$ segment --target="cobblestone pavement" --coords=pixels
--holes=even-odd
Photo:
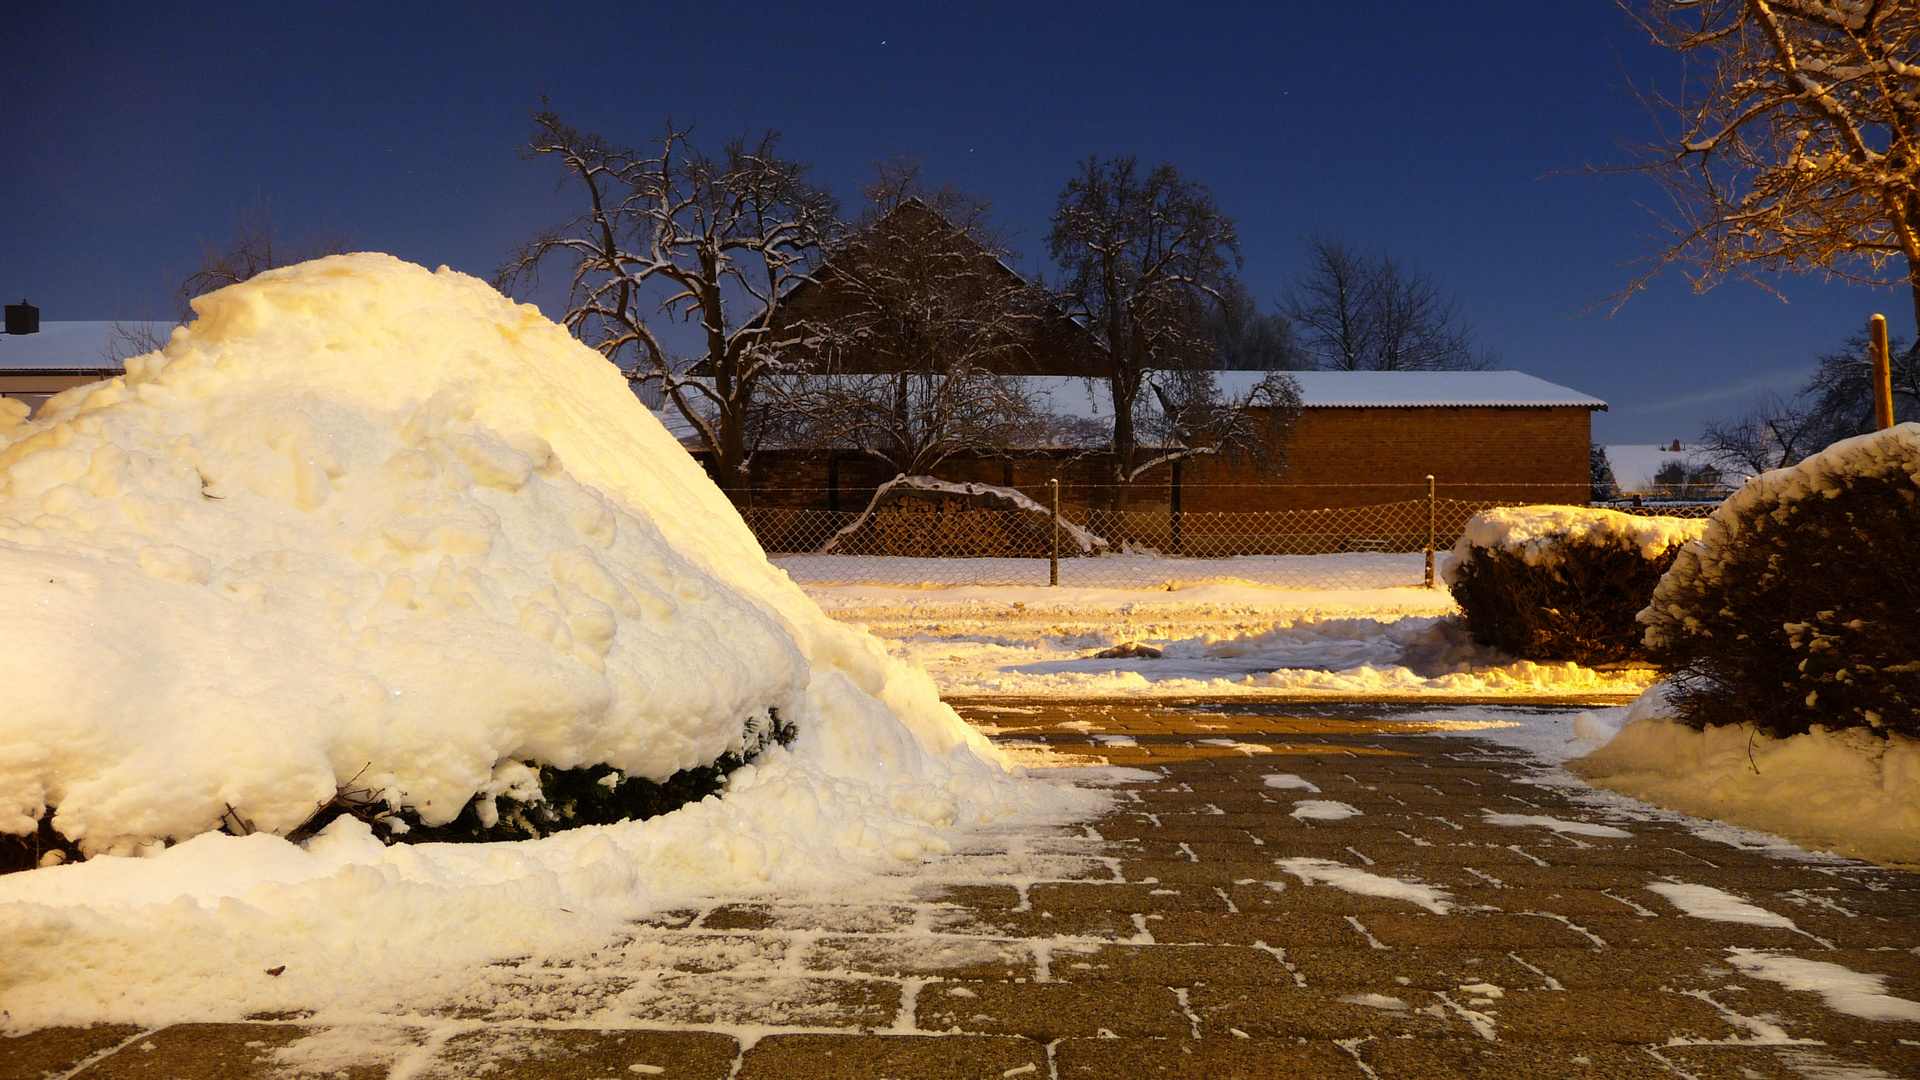
[[[1892,998],[1920,1002],[1920,877],[1867,864],[1801,858],[1701,837],[1672,815],[1611,813],[1566,788],[1533,783],[1539,770],[1522,755],[1476,739],[1391,730],[1374,721],[1385,706],[998,702],[960,708],[999,737],[1142,769],[1111,814],[1074,833],[998,836],[1000,849],[957,854],[897,904],[722,904],[664,915],[598,956],[561,966],[503,964],[487,977],[498,992],[460,1015],[401,1017],[374,1031],[319,1030],[288,1017],[248,1023],[48,1030],[0,1041],[0,1076],[220,1080],[287,1075],[303,1061],[342,1076],[781,1078],[1479,1077],[1920,1078],[1920,1010],[1885,999],[1799,990],[1761,976],[1798,960],[1878,977]],[[1692,916],[1667,897],[1716,898],[1743,923]],[[368,1048],[356,1066],[325,1051],[356,1043]],[[1862,1006],[1908,1018],[1865,1019],[1832,1006]],[[1035,852],[1058,872],[1033,875]]]

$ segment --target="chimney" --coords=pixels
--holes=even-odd
[[[19,305],[6,305],[4,311],[4,332],[9,335],[25,335],[39,332],[39,312],[37,308],[29,304],[23,299]]]

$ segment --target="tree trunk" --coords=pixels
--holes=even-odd
[[[1908,258],[1910,295],[1914,311],[1916,326],[1916,335],[1914,348],[1920,348],[1920,263],[1911,254]]]
[[[719,442],[715,456],[717,479],[719,486],[736,507],[744,507],[750,503],[750,491],[746,469],[745,434],[745,414],[738,410],[728,410],[721,415],[719,425]]]

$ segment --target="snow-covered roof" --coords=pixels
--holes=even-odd
[[[0,371],[122,371],[123,364],[113,351],[115,325],[130,333],[150,333],[163,342],[175,324],[171,322],[42,321],[38,333],[23,335],[0,334]]]
[[[1577,407],[1606,410],[1605,401],[1518,371],[1307,371],[1291,373],[1301,387],[1303,405],[1319,408],[1488,406],[1493,407]],[[1244,393],[1265,375],[1261,372],[1224,372],[1219,375],[1223,391]]]
[[[1505,407],[1510,408],[1567,407],[1606,410],[1606,402],[1518,371],[1299,371],[1286,373],[1298,383],[1305,408]],[[1050,414],[1100,419],[1112,411],[1105,381],[1065,376],[1026,376],[1021,379]],[[1270,373],[1262,371],[1220,371],[1213,374],[1222,396],[1228,400],[1242,399]]]

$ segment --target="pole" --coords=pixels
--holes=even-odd
[[[1059,541],[1060,537],[1059,490],[1059,482],[1057,478],[1051,478],[1049,482],[1052,506],[1052,535],[1050,559],[1050,586],[1059,586]]]
[[[1429,473],[1426,477],[1428,488],[1427,498],[1428,508],[1427,537],[1425,551],[1425,587],[1432,590],[1435,581],[1434,570],[1436,523],[1435,490],[1436,492],[1435,476]]]
[[[1886,321],[1883,315],[1875,314],[1870,321],[1873,368],[1876,430],[1884,430],[1894,425],[1894,417],[1891,385],[1890,354]]]

